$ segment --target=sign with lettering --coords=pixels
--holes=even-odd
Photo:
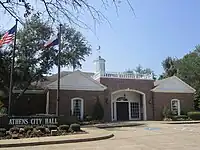
[[[37,116],[31,117],[31,116],[29,117],[9,117],[8,120],[8,125],[21,125],[19,126],[23,125],[21,126],[26,125],[57,125],[58,123],[57,117],[43,117]]]
[[[76,123],[78,122],[76,117],[74,116],[63,116],[65,115],[60,116],[52,115],[30,116],[8,116],[4,115],[6,116],[0,116],[0,128],[10,128],[14,126],[25,126],[29,125],[34,126],[42,125],[43,126],[54,125],[69,124]]]

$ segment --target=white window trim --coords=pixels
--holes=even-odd
[[[181,111],[180,104],[180,100],[176,99],[172,99],[171,102],[171,112],[173,110],[172,105],[172,104],[173,101],[177,101],[178,105],[178,116],[179,116]]]
[[[71,101],[71,108],[72,116],[74,112],[73,107],[73,101],[77,100],[81,100],[81,120],[83,120],[84,110],[84,100],[83,99],[79,97],[74,97],[76,98],[72,98]]]

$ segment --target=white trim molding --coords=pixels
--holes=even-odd
[[[71,101],[71,112],[73,116],[74,112],[74,108],[73,105],[74,107],[73,102],[76,100],[80,100],[81,102],[81,107],[80,110],[81,108],[80,113],[81,113],[80,116],[81,114],[80,119],[83,120],[84,112],[84,100],[83,99],[79,97],[74,97],[76,98],[72,98]]]
[[[174,107],[178,107],[174,109],[177,109],[177,114],[179,116],[181,111],[181,107],[180,107],[180,100],[177,99],[173,99],[171,100],[171,110],[173,112],[173,111],[176,111],[174,110],[173,105],[174,105]],[[175,105],[174,104],[175,104]]]
[[[117,102],[115,97],[114,99],[114,94],[116,94],[120,92],[132,92],[137,93],[142,95],[143,107],[143,120],[147,120],[146,107],[146,97],[145,93],[142,92],[137,90],[131,89],[127,88],[129,89],[124,89],[115,91],[111,93],[111,115],[112,121],[117,121],[117,108],[116,106]],[[128,99],[128,101],[118,101],[121,102],[126,102],[128,103],[129,115],[129,120],[140,120],[141,118],[140,102],[139,100],[139,118],[135,119],[137,118],[131,118],[131,103],[133,102],[137,102],[133,99]]]

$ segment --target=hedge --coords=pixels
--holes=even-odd
[[[72,131],[76,131],[74,132],[81,131],[80,126],[80,124],[71,124],[70,127],[71,128],[68,130]]]
[[[68,131],[69,129],[69,125],[60,125],[59,128],[59,130],[63,130]]]
[[[187,113],[188,117],[192,119],[193,120],[200,120],[200,112],[196,111],[197,112],[189,112]]]
[[[174,121],[183,121],[188,119],[188,116],[184,115],[181,115],[177,116],[173,116],[172,119]]]

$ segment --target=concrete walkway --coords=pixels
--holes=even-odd
[[[89,128],[84,130],[89,133],[83,134],[79,134],[60,136],[53,136],[47,137],[33,138],[15,139],[4,140],[0,140],[0,148],[11,147],[31,146],[41,145],[54,144],[72,143],[77,142],[83,142],[100,140],[107,139],[113,137],[114,135],[109,131],[104,130],[95,128]]]

